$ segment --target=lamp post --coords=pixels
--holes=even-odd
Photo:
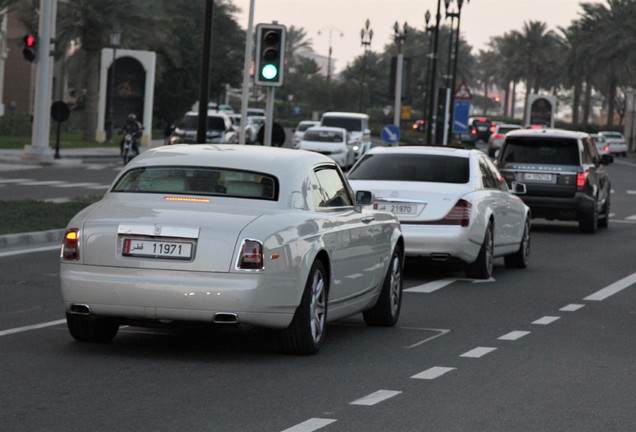
[[[452,89],[452,65],[453,31],[454,19],[458,17],[460,13],[452,13],[448,11],[452,0],[445,0],[446,19],[451,18],[451,22],[449,34],[448,50],[447,71],[445,76],[446,80],[446,86],[444,110],[444,123],[443,139],[442,143],[445,147],[448,143],[450,132],[450,125],[452,121],[451,97]],[[454,56],[458,56],[456,52]]]
[[[121,33],[118,31],[114,31],[110,33],[110,43],[113,50],[113,54],[111,67],[110,88],[109,108],[110,128],[109,127],[110,133],[109,141],[112,145],[114,138],[114,128],[115,120],[114,115],[115,85],[116,63],[116,52],[117,48],[120,44],[121,38]]]
[[[361,36],[361,44],[364,48],[363,69],[363,76],[361,81],[359,103],[359,112],[362,112],[363,101],[366,76],[367,60],[367,53],[369,49],[372,39],[373,35],[373,31],[370,27],[370,20],[366,19],[365,25],[361,30],[360,34]]]
[[[402,46],[406,39],[407,29],[407,24],[405,22],[401,31],[397,20],[394,25],[394,36],[398,51],[396,66],[395,96],[394,103],[394,120],[393,122],[395,126],[400,127],[401,107],[402,89],[403,67],[403,57]]]
[[[327,89],[328,93],[327,98],[327,107],[330,108],[331,106],[331,85],[332,63],[332,40],[333,32],[335,31],[339,33],[341,38],[345,35],[341,30],[334,26],[328,26],[318,30],[318,35],[322,35],[322,32],[326,30],[328,31],[328,40],[329,44],[328,51],[327,77]]]
[[[464,0],[457,0],[458,5],[457,20],[456,36],[455,41],[455,53],[453,69],[452,74],[452,85],[453,91],[456,87],[456,83],[457,71],[459,52],[460,28],[460,24],[461,14],[462,9]],[[453,118],[454,102],[454,92],[451,97],[451,119]],[[471,0],[466,0],[467,4]]]
[[[432,49],[433,45],[432,43],[433,39],[432,34],[434,30],[434,27],[429,25],[431,14],[428,9],[425,14],[425,32],[429,34],[427,61],[426,78],[426,82],[430,84],[431,76],[431,63],[433,55]],[[429,105],[429,101],[432,96],[429,89],[426,93],[424,110],[425,130],[428,130],[429,126],[430,116]]]
[[[427,119],[426,142],[429,144],[433,144],[433,134],[434,120],[436,117],[434,110],[435,106],[436,92],[436,64],[438,48],[438,42],[439,28],[441,17],[441,0],[437,0],[437,9],[435,25],[433,35],[433,49],[431,55],[431,75],[429,97],[429,108],[428,112],[429,118]]]

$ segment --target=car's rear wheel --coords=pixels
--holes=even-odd
[[[466,269],[466,274],[468,278],[483,279],[487,279],[491,277],[492,273],[494,256],[493,255],[493,238],[492,225],[490,222],[487,226],[482,245],[480,251],[476,260],[472,263],[467,264]]]
[[[596,202],[592,209],[580,215],[579,220],[579,230],[584,233],[589,233],[591,234],[596,232],[598,228],[599,217]]]
[[[598,227],[601,228],[608,228],[609,223],[610,207],[610,200],[609,195],[608,195],[603,206],[602,214],[598,221]]]
[[[366,324],[373,326],[394,326],[398,320],[401,308],[403,281],[403,266],[404,258],[400,247],[396,246],[391,258],[380,295],[376,304],[370,309],[363,312],[363,317]]]
[[[530,221],[526,219],[525,223],[520,244],[518,251],[513,254],[505,256],[504,259],[505,266],[509,268],[526,268],[528,265],[530,253]]]
[[[289,327],[282,332],[281,341],[283,350],[288,353],[308,355],[318,353],[325,339],[327,319],[327,304],[328,282],[327,272],[322,262],[318,260],[313,264],[308,277],[300,304]]]
[[[111,319],[89,317],[67,313],[66,318],[68,330],[73,338],[80,342],[99,343],[104,343],[112,341],[118,332],[119,324]]]

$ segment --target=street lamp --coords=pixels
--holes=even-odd
[[[361,37],[361,44],[364,48],[363,69],[363,76],[361,82],[360,96],[359,103],[359,112],[362,112],[362,107],[364,92],[365,82],[366,78],[367,58],[367,53],[369,49],[372,39],[373,35],[373,31],[370,27],[370,21],[371,20],[367,19],[363,28],[360,33]]]
[[[330,108],[331,106],[331,84],[332,62],[332,36],[334,31],[336,31],[340,34],[340,38],[344,36],[344,34],[341,30],[334,26],[328,26],[318,30],[318,35],[321,35],[324,30],[328,30],[328,39],[329,43],[328,54],[327,77],[327,89],[328,93],[327,98],[327,107]]]
[[[394,125],[400,128],[401,106],[402,89],[403,67],[403,57],[402,46],[406,39],[407,29],[406,21],[403,26],[403,30],[400,30],[397,20],[394,25],[394,36],[398,51],[396,70],[395,92],[394,109]]]
[[[117,48],[120,44],[121,38],[121,33],[117,31],[110,32],[110,43],[113,49],[113,53],[111,69],[110,86],[109,110],[110,126],[110,143],[112,144],[114,136],[114,126],[115,122],[114,113],[115,86],[116,60],[116,52]]]
[[[434,26],[428,26],[431,18],[431,14],[428,9],[425,14],[425,32],[429,34],[428,47],[427,61],[426,76],[426,82],[430,84],[431,76],[431,63],[433,55],[433,50],[432,52],[433,44],[433,38],[432,34],[434,30]],[[430,126],[430,122],[431,118],[429,108],[429,101],[433,96],[429,88],[426,92],[424,110],[425,130],[428,130]]]
[[[446,86],[444,110],[444,124],[443,139],[442,143],[445,147],[448,143],[450,132],[450,127],[452,115],[451,101],[452,85],[452,69],[453,35],[453,27],[455,18],[458,18],[459,13],[452,13],[448,11],[452,0],[445,0],[445,5],[446,19],[451,18],[451,23],[449,32],[448,53],[446,80]],[[454,56],[458,56],[456,52]]]

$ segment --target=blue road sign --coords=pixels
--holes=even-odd
[[[398,127],[392,124],[384,126],[381,132],[381,136],[384,141],[390,146],[399,142],[400,136],[400,131]]]
[[[470,109],[471,104],[469,100],[463,100],[455,100],[454,107],[454,115],[452,131],[454,133],[467,133],[469,130],[468,125],[468,121]]]

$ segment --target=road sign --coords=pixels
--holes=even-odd
[[[400,136],[400,130],[396,125],[390,124],[383,127],[381,131],[381,136],[384,141],[390,146],[399,142]]]
[[[454,114],[452,132],[457,134],[458,133],[467,133],[469,130],[468,125],[468,121],[470,109],[471,104],[469,100],[464,100],[460,99],[455,101],[454,106]]]
[[[469,88],[465,82],[462,82],[454,96],[454,100],[455,99],[467,100],[472,98],[472,95]]]

